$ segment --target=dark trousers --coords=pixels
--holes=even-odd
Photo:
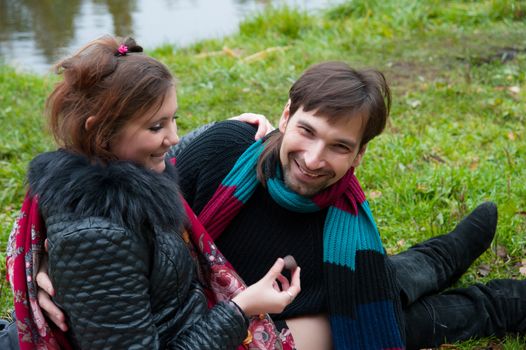
[[[404,253],[388,258],[396,270],[404,313],[407,349],[417,349],[433,347],[437,347],[441,344],[489,336],[502,336],[509,332],[524,332],[526,328],[526,281],[520,281],[507,279],[501,280],[493,280],[486,284],[476,284],[466,288],[449,289],[444,292],[440,290],[443,286],[439,281],[448,276],[440,276],[442,272],[438,269],[430,269],[424,264],[416,259],[417,255]]]

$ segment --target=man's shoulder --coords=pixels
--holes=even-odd
[[[254,136],[257,129],[253,126],[243,122],[227,120],[215,124],[205,130],[200,134],[192,139],[183,149],[178,156],[178,164],[189,161],[211,157],[229,158],[231,156],[236,158],[250,145],[254,142]]]
[[[189,142],[177,157],[177,166],[180,176],[180,188],[185,198],[197,214],[209,200],[223,179],[233,167],[237,160],[250,145],[254,143],[255,128],[248,124],[237,121],[223,121],[215,124]]]
[[[239,142],[246,143],[250,144],[254,142],[254,136],[257,129],[255,126],[247,123],[233,120],[225,120],[215,124],[207,130],[202,133],[199,138],[212,141],[212,140],[224,142],[224,141],[231,142]]]

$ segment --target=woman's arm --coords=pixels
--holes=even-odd
[[[258,127],[254,139],[258,140],[275,129],[268,119],[264,115],[252,113],[245,113],[228,119],[231,120],[235,120],[244,122]],[[197,137],[217,123],[218,122],[211,122],[195,129],[183,136],[177,144],[171,147],[168,154],[168,158],[176,157]]]
[[[154,322],[150,304],[149,259],[145,241],[140,237],[102,219],[86,219],[67,225],[61,225],[60,233],[53,232],[53,228],[48,230],[49,248],[49,270],[56,293],[55,300],[67,315],[69,328],[78,346],[82,349],[125,348],[136,348],[157,349],[161,347],[158,330]],[[175,340],[168,347],[178,349],[232,349],[245,339],[248,321],[235,305],[229,303],[221,304],[208,311],[204,295],[197,285],[176,311],[183,323],[168,337]]]
[[[48,227],[49,271],[56,293],[54,301],[65,311],[69,328],[78,347],[82,349],[123,348],[138,347],[156,349],[159,344],[158,335],[150,309],[150,303],[148,273],[148,250],[140,239],[123,229],[102,219],[85,219],[64,224],[56,232],[53,227]]]

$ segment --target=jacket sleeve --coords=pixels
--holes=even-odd
[[[232,302],[221,302],[209,310],[203,310],[199,319],[189,323],[168,343],[166,348],[172,350],[192,350],[196,349],[205,350],[235,350],[242,342],[247,335],[248,319],[242,311]],[[186,306],[195,307],[195,304],[188,303]],[[206,309],[206,303],[198,303]]]
[[[55,302],[66,311],[71,334],[78,347],[82,349],[158,349],[163,347],[152,315],[149,292],[150,288],[149,272],[150,270],[147,243],[142,237],[100,218],[92,218],[74,222],[56,224],[48,228],[50,276],[57,292]],[[172,335],[168,334],[168,339],[174,339],[165,346],[171,349],[181,349],[224,350],[235,349],[245,337],[249,319],[231,302],[221,303],[208,311],[202,289],[195,280],[190,296],[179,308],[174,316],[180,326]]]
[[[48,230],[49,252],[49,273],[56,291],[55,301],[66,313],[71,334],[78,347],[83,349],[125,348],[130,349],[159,349],[159,343],[157,331],[153,321],[150,305],[148,271],[148,249],[143,248],[146,243],[122,228],[101,219],[83,219],[85,220],[59,224],[58,231],[56,226]]]

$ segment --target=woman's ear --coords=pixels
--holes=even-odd
[[[86,131],[89,131],[95,124],[97,120],[95,116],[90,116],[86,119],[84,127]]]

